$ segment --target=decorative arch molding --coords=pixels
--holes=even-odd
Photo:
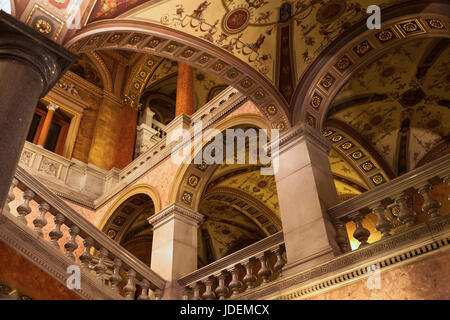
[[[271,127],[284,130],[290,127],[288,104],[277,89],[262,75],[237,57],[201,39],[173,29],[149,22],[116,19],[112,21],[105,21],[95,22],[86,26],[72,38],[66,42],[65,46],[75,53],[87,52],[104,49],[119,49],[145,53],[182,62],[214,75],[237,89],[252,100],[271,123]],[[133,100],[138,97],[129,97]]]
[[[304,75],[297,87],[293,97],[291,107],[291,117],[293,125],[304,122],[319,130],[323,130],[327,113],[335,96],[353,74],[374,61],[387,51],[403,44],[417,39],[434,37],[449,38],[450,19],[441,13],[450,11],[450,4],[439,1],[428,2],[420,1],[415,1],[408,4],[395,6],[383,12],[382,17],[384,19],[381,30],[367,30],[365,20],[360,23],[348,33],[342,35],[319,56]]]
[[[194,164],[192,160],[194,159],[193,151],[200,149],[200,146],[194,145],[188,159],[185,160],[183,164],[179,166],[169,193],[169,203],[177,203],[181,205],[186,206],[194,210],[197,210],[202,195],[207,185],[208,181],[218,166],[217,164],[213,165],[201,164]],[[249,114],[243,114],[235,115],[225,119],[211,128],[222,132],[230,128],[242,126],[253,126],[262,129],[268,130],[270,135],[270,126],[267,120],[261,115],[247,113]],[[203,151],[204,143],[202,143],[201,147]],[[208,141],[206,136],[204,140]]]
[[[159,195],[156,190],[156,189],[149,185],[145,184],[138,184],[128,188],[121,192],[113,203],[103,216],[97,226],[101,231],[106,227],[108,223],[113,217],[119,207],[132,197],[139,194],[143,194],[149,196],[152,202],[153,202],[155,215],[161,210],[161,203]]]
[[[212,200],[216,200],[220,202],[226,203],[231,206],[234,207],[241,212],[251,220],[268,236],[277,232],[282,229],[281,221],[279,217],[263,203],[242,191],[234,188],[224,187],[219,187],[211,190],[203,196],[202,201]]]
[[[98,53],[94,52],[87,52],[86,54],[89,58],[92,61],[99,72],[103,82],[104,90],[113,93],[113,87],[112,78],[110,73],[103,59]]]

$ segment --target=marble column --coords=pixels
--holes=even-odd
[[[45,95],[55,84],[59,78],[76,58],[72,53],[4,12],[0,10],[0,138],[0,208],[3,206],[16,169],[30,124],[39,98]]]
[[[176,101],[176,111],[175,118],[182,114],[189,116],[193,114],[195,111],[194,86],[194,69],[190,66],[186,64],[180,62],[178,65],[177,86]]]
[[[329,142],[318,132],[307,126],[299,126],[291,129],[285,134],[280,137],[279,152],[271,156],[278,157],[279,169],[275,174],[287,257],[287,264],[284,269],[286,274],[302,270],[332,258],[341,251],[335,240],[335,229],[326,212],[327,208],[336,204],[338,200],[328,160]]]
[[[37,145],[44,147],[48,134],[52,121],[54,114],[58,106],[54,105],[55,104],[51,104],[47,106],[48,111],[44,120],[44,123],[39,136],[37,143]]]
[[[190,209],[181,206],[177,204],[173,204],[148,219],[149,223],[153,226],[153,237],[151,263],[151,269],[167,280],[166,287],[164,291],[163,299],[182,299],[182,289],[177,283],[177,280],[193,271],[197,270],[198,225],[203,221],[204,216]]]

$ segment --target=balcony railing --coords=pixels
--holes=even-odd
[[[241,293],[255,288],[263,286],[277,279],[280,275],[282,268],[285,264],[285,251],[282,231],[275,234],[227,256],[189,274],[178,281],[179,285],[184,288],[183,297],[184,300],[212,300],[217,299],[221,300],[236,297]]]
[[[146,265],[107,236],[48,189],[22,168],[18,167],[6,202],[12,206],[5,205],[6,216],[17,221],[25,228],[31,227],[39,240],[47,240],[53,246],[47,246],[53,255],[64,255],[71,260],[73,264],[79,265],[82,272],[89,277],[95,277],[100,288],[124,295],[126,299],[135,299],[135,294],[139,291],[138,299],[149,299],[149,295],[159,298],[165,285],[165,280],[153,271]],[[15,207],[16,217],[10,213],[10,207],[14,208],[13,201],[16,197],[24,201]],[[122,277],[123,272],[126,272],[126,278]],[[49,213],[54,219],[48,219]]]
[[[450,154],[425,165],[413,170],[378,187],[339,204],[329,209],[328,213],[334,221],[337,232],[336,240],[344,252],[352,251],[346,229],[346,223],[354,223],[355,229],[353,236],[359,243],[359,247],[367,246],[369,237],[378,230],[382,239],[396,233],[401,232],[417,224],[450,212],[440,212],[441,203],[433,197],[432,190],[437,184],[450,184]],[[363,221],[371,212],[377,219],[375,230],[370,231],[363,226]],[[421,211],[416,209],[418,201],[422,201]]]

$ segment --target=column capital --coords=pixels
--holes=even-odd
[[[318,130],[313,128],[308,125],[304,124],[300,124],[291,128],[280,136],[279,143],[279,153],[282,153],[288,150],[299,142],[304,140],[313,144],[326,153],[328,153],[331,147],[330,143]],[[272,147],[274,142],[272,142],[271,149],[275,150],[277,149]]]
[[[6,59],[13,60],[30,66],[40,76],[42,83],[42,89],[41,96],[43,96],[54,86],[61,75],[66,71],[76,58],[76,56],[65,48],[42,35],[32,28],[4,12],[0,10],[0,59]]]
[[[48,105],[47,104],[47,109],[50,110],[56,111],[56,110],[60,107],[55,104],[51,103]]]
[[[172,220],[178,219],[183,221],[192,225],[199,225],[204,219],[203,215],[191,209],[181,206],[175,203],[162,210],[158,213],[152,216],[148,219],[149,224],[156,228],[157,228]]]

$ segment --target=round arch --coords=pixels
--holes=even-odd
[[[139,194],[143,194],[149,196],[153,202],[156,215],[161,209],[161,203],[160,198],[155,188],[149,185],[145,184],[139,184],[130,187],[123,191],[116,199],[110,207],[103,216],[98,224],[98,229],[103,230],[107,223],[111,218],[118,208],[126,201],[132,197]]]
[[[291,117],[293,125],[304,122],[322,132],[328,111],[335,96],[353,74],[377,59],[385,52],[395,47],[400,46],[407,42],[420,38],[438,37],[449,38],[450,22],[449,18],[439,13],[450,11],[450,4],[441,2],[424,3],[416,2],[409,5],[398,6],[383,13],[383,22],[381,30],[368,30],[364,21],[349,32],[340,37],[321,54],[298,84],[291,103]]]
[[[192,163],[183,163],[178,169],[169,192],[169,203],[178,203],[185,206],[189,206],[183,199],[183,195],[186,191],[191,195],[192,199],[191,206],[190,204],[191,209],[197,210],[200,201],[200,197],[209,179],[214,172],[217,165],[212,165],[204,168],[200,165],[196,165]],[[263,129],[270,130],[270,126],[265,118],[261,115],[247,113],[249,114],[241,114],[232,116],[219,123],[212,128],[222,132],[227,129],[239,126],[250,125]],[[192,150],[196,150],[200,147],[198,145],[192,146]],[[191,161],[193,157],[189,155]],[[185,189],[189,187],[189,192]],[[204,142],[201,147],[203,148]]]
[[[243,61],[222,49],[216,47],[201,39],[173,29],[149,22],[116,19],[112,22],[107,20],[93,23],[86,26],[73,37],[66,42],[65,46],[75,53],[81,53],[104,49],[121,49],[150,54],[155,56],[164,57],[191,65],[198,69],[214,75],[234,87],[254,101],[261,111],[270,122],[272,127],[283,131],[290,126],[287,103],[278,90],[262,75]],[[138,95],[129,98],[137,103]]]

